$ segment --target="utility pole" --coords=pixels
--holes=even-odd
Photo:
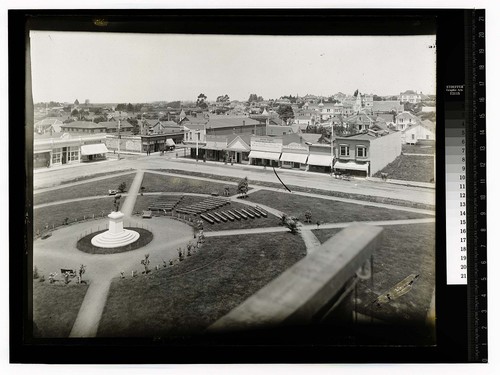
[[[121,121],[122,120],[118,119],[118,140],[117,138],[118,144],[118,160],[120,160],[120,146],[121,140],[120,131],[121,125]]]
[[[332,175],[333,169],[333,122],[332,120],[331,127],[331,138],[331,164],[330,175]]]

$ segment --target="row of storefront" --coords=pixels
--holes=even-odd
[[[337,171],[365,177],[369,175],[370,162],[365,159],[361,162],[341,160],[336,158],[331,145],[319,144],[304,144],[297,142],[291,142],[285,145],[282,138],[251,136],[246,139],[242,136],[236,136],[231,139],[218,136],[207,136],[206,142],[195,144],[185,143],[190,150],[190,156],[199,160],[216,161],[228,163],[246,164],[260,166],[264,166],[329,173],[333,171]]]
[[[60,138],[52,138],[35,140],[34,145],[34,155],[33,160],[34,164],[34,168],[50,167],[51,166],[97,161],[106,159],[106,155],[108,150],[104,142],[105,136],[72,137],[67,135]]]

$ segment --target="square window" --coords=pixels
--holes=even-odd
[[[357,157],[360,157],[365,158],[367,154],[366,149],[367,151],[366,147],[357,147],[356,152]]]

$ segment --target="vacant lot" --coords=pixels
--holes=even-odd
[[[127,190],[129,188],[135,176],[135,173],[131,173],[123,176],[112,177],[105,179],[91,182],[87,182],[72,186],[67,186],[61,185],[61,188],[54,190],[38,193],[34,195],[34,205],[38,205],[40,204],[75,198],[103,195],[107,195],[109,189],[117,189],[122,182],[125,182]]]
[[[427,314],[435,284],[435,224],[418,224],[414,225],[388,226],[384,228],[382,246],[376,251],[373,258],[374,263],[373,286],[370,280],[362,281],[358,287],[358,311],[366,315],[389,322],[415,323],[420,324],[424,322]],[[411,274],[416,274],[420,275],[413,287],[408,293],[393,301],[377,307],[373,302],[378,296],[383,294]],[[338,229],[313,230],[313,232],[322,243],[339,231]]]
[[[283,193],[261,190],[249,195],[249,200],[258,204],[268,205],[281,211],[289,215],[297,217],[303,222],[305,221],[305,211],[310,210],[312,214],[312,223],[319,221],[322,223],[328,222],[333,223],[358,221],[410,219],[428,217],[426,215],[409,212],[381,208],[348,203],[333,201],[325,199],[308,197],[287,193]]]
[[[380,171],[375,174],[374,177],[380,177],[382,172],[387,173],[389,179],[422,182],[431,182],[434,178],[434,158],[431,156],[405,155],[401,155]]]
[[[145,186],[145,192],[181,192],[189,193],[210,194],[215,192],[222,196],[226,187],[229,187],[230,196],[231,195],[237,194],[236,185],[224,184],[224,182],[219,183],[195,179],[185,178],[149,173],[145,173],[142,186]]]
[[[33,305],[34,337],[53,338],[67,338],[69,335],[87,290],[87,285],[83,284],[74,284],[73,281],[67,285],[61,282],[53,284],[49,284],[48,279],[48,275],[45,275],[46,281],[42,283],[36,279],[33,283]]]
[[[113,279],[108,299],[99,328],[98,337],[125,336],[132,337],[145,336],[150,337],[173,336],[202,330],[227,313],[300,259],[305,256],[306,250],[300,236],[286,233],[268,235],[232,236],[217,238],[208,238],[202,248],[192,256],[181,262],[168,268],[153,272],[149,275],[131,279]]]
[[[421,145],[417,145],[403,144],[402,147],[402,151],[403,153],[416,154],[429,154],[431,155],[435,153],[435,145],[433,144]]]
[[[232,222],[230,221],[212,224],[205,221],[203,221],[205,231],[213,231],[235,229],[260,228],[279,225],[279,219],[276,217],[268,213],[268,218],[264,217],[244,220],[236,220]],[[134,212],[141,212],[149,207],[149,205],[155,202],[158,198],[158,196],[151,196],[145,195],[137,197],[136,204],[134,208]],[[209,197],[185,196],[178,207],[185,206],[199,202]],[[247,208],[248,206],[238,203],[232,202],[228,205],[223,206],[219,209],[210,211],[211,212],[225,211],[235,209]],[[201,218],[197,215],[191,215],[192,220],[198,220]],[[181,218],[189,218],[189,215],[185,215],[181,214]],[[170,215],[170,211],[167,215]]]

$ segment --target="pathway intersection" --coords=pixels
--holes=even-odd
[[[92,337],[96,336],[107,298],[112,279],[119,276],[121,271],[129,275],[133,271],[137,271],[139,260],[146,254],[150,254],[151,268],[177,256],[177,248],[186,246],[193,238],[193,228],[179,221],[167,218],[160,218],[147,222],[154,234],[154,240],[143,248],[130,252],[108,255],[97,255],[82,253],[76,249],[74,237],[78,231],[89,227],[87,222],[56,230],[52,237],[42,242],[35,241],[34,262],[47,270],[56,262],[61,265],[85,263],[87,267],[86,277],[90,280],[90,284],[69,337]],[[376,221],[365,222],[374,225],[400,225],[430,223],[434,222],[434,211],[330,196],[303,192],[294,192],[292,194],[360,205],[425,214],[431,217],[419,219]],[[140,168],[137,172],[127,194],[121,195],[125,198],[121,210],[130,220],[145,172],[190,179],[221,183],[220,180],[210,178],[184,175]],[[285,227],[277,226],[274,227],[211,231],[205,231],[206,238],[213,237],[285,232],[289,230]],[[300,224],[300,233],[309,254],[322,245],[311,230],[318,229],[315,224],[306,225]],[[38,205],[33,208],[58,205],[63,203],[103,198],[108,196],[96,196],[92,197],[84,197]],[[343,223],[321,223],[321,229],[344,228],[353,222]],[[250,186],[249,194],[263,190],[283,192],[283,190],[259,186]],[[260,204],[258,205],[276,217],[281,217],[282,211]],[[106,176],[70,183],[74,185],[105,179],[110,177]],[[243,204],[255,206],[255,202],[249,202],[232,195],[231,200]],[[36,191],[35,192],[63,189],[67,184]],[[105,225],[106,219],[95,220],[94,225]],[[163,192],[148,192],[143,195],[159,195]],[[128,171],[112,175],[114,176],[135,173]],[[236,182],[222,181],[227,185],[237,185]],[[201,196],[207,195],[193,193],[188,195]],[[165,220],[170,220],[166,226]]]

